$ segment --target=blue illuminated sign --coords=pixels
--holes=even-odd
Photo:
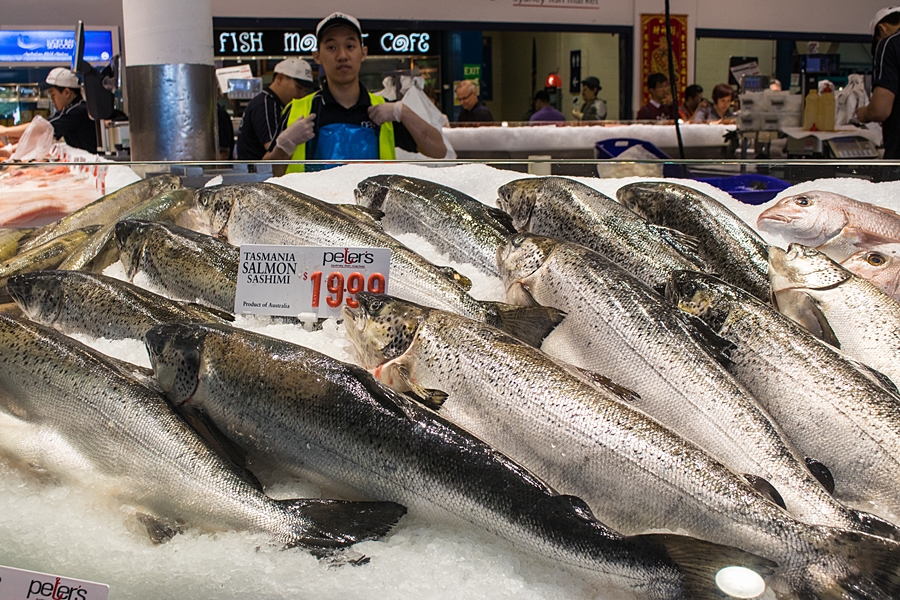
[[[63,30],[0,30],[0,62],[46,63],[62,63],[71,64],[75,46],[75,32]],[[112,32],[108,30],[91,31],[85,30],[85,40],[84,60],[89,63],[101,63],[109,61],[113,54]]]

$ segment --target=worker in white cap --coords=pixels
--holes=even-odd
[[[96,125],[89,115],[87,105],[82,95],[81,85],[76,74],[68,69],[60,67],[51,70],[41,88],[47,89],[51,100],[56,110],[55,114],[48,119],[54,129],[54,137],[58,139],[62,138],[70,146],[82,149],[95,154],[97,150]],[[8,127],[0,126],[0,136],[6,136],[16,140],[23,134],[31,122]]]
[[[443,158],[447,153],[441,132],[400,102],[385,102],[384,98],[370,93],[359,80],[360,67],[368,54],[358,19],[344,13],[334,13],[319,22],[316,31],[318,46],[312,57],[324,69],[325,81],[318,93],[291,102],[287,108],[285,125],[266,155],[265,159],[323,160],[395,159],[397,146],[411,152],[418,151],[430,157]],[[305,170],[302,165],[290,165],[288,172]]]
[[[316,89],[316,85],[311,67],[307,61],[296,57],[292,57],[275,64],[273,82],[249,102],[243,113],[237,141],[237,158],[241,160],[261,160],[269,145],[281,131],[283,119],[282,113],[286,105],[295,99],[303,98]]]
[[[870,24],[870,29],[873,35],[873,93],[869,104],[857,109],[856,117],[860,123],[875,122],[882,124],[884,159],[900,159],[900,91],[900,35],[900,6],[892,6],[878,11]]]

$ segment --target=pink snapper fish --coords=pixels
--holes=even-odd
[[[842,266],[853,273],[870,281],[887,294],[896,300],[900,302],[900,243],[886,243],[859,250],[841,263]]]

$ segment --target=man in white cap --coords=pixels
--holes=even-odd
[[[367,54],[367,49],[363,44],[360,23],[353,17],[343,13],[334,13],[319,22],[316,30],[318,49],[313,54],[314,61],[325,69],[325,81],[318,93],[291,102],[287,108],[285,125],[266,155],[266,159],[320,160],[395,159],[397,146],[411,152],[419,151],[429,157],[444,158],[446,151],[441,132],[400,102],[385,102],[384,98],[371,94],[359,80],[360,67]],[[303,165],[290,165],[288,172],[304,171]]]
[[[41,87],[49,90],[49,96],[56,110],[55,114],[48,119],[54,129],[54,137],[63,139],[70,146],[96,154],[97,150],[96,125],[89,115],[87,105],[82,96],[80,83],[76,74],[65,68],[59,67],[51,70]],[[0,136],[7,136],[16,139],[22,135],[31,122],[9,127],[0,126]]]
[[[241,160],[259,160],[263,158],[269,145],[281,131],[282,113],[286,105],[295,99],[303,98],[316,88],[311,67],[308,62],[296,57],[292,57],[278,63],[274,69],[273,82],[249,102],[243,113],[237,140],[237,157]]]
[[[900,36],[897,35],[900,30],[900,6],[892,6],[878,11],[870,25],[873,36],[873,59],[874,65],[872,98],[868,105],[858,108],[856,116],[860,123],[875,122],[882,123],[884,159],[900,159],[900,87]]]

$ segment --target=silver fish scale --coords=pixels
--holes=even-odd
[[[725,206],[710,196],[687,186],[661,182],[639,182],[622,186],[617,192],[618,200],[653,223],[674,229],[700,240],[702,256],[709,266],[710,270],[726,281],[747,291],[767,302],[770,296],[768,273],[768,244],[751,228]]]
[[[10,293],[29,318],[67,334],[78,333],[110,339],[142,339],[147,330],[156,325],[166,323],[214,321],[213,317],[182,306],[166,298],[111,277],[76,271],[41,271],[20,276],[9,284]]]
[[[680,300],[690,306],[691,301],[702,301],[709,312],[725,315],[718,333],[737,344],[730,357],[734,363],[727,369],[747,386],[804,455],[823,461],[835,478],[835,498],[889,519],[898,519],[900,511],[900,398],[886,390],[841,353],[813,336],[802,327],[741,291],[706,279],[700,279],[701,292],[692,297],[686,296]]]
[[[631,403],[706,450],[737,473],[764,477],[778,490],[793,516],[809,524],[857,528],[857,522],[810,474],[797,451],[788,444],[779,429],[754,398],[690,335],[677,311],[627,273],[595,253],[574,244],[558,243],[538,271],[520,279],[539,303],[564,309],[568,316],[544,342],[543,349],[554,357],[602,374],[640,395]]]
[[[778,561],[787,568],[798,568],[806,559],[800,554],[813,551],[815,532],[754,492],[748,484],[701,449],[607,391],[600,390],[548,356],[492,328],[452,314],[432,311],[420,328],[413,344],[399,361],[409,368],[412,379],[427,389],[440,389],[449,395],[438,412],[511,457],[559,490],[585,499],[599,519],[627,535],[658,529],[680,531],[710,541],[732,545]]]
[[[391,234],[410,233],[420,235],[455,262],[474,264],[481,271],[494,276],[499,276],[496,261],[496,250],[506,242],[506,237],[510,232],[498,223],[485,204],[457,190],[428,181],[395,175],[372,178],[389,189],[380,208],[385,214],[381,221],[386,231]],[[372,207],[372,200],[365,194],[365,186],[369,180],[365,180],[359,184],[356,196],[359,204]]]
[[[634,544],[596,523],[575,519],[565,503],[540,481],[479,440],[426,409],[374,381],[368,373],[297,345],[236,330],[204,326],[199,386],[191,402],[202,405],[222,431],[255,449],[264,450],[274,463],[322,482],[324,486],[352,496],[397,501],[416,513],[440,522],[463,523],[488,531],[545,560],[579,572],[606,585],[638,591],[642,597],[681,598],[677,576],[650,545]]]
[[[191,525],[210,530],[238,529],[269,533],[282,542],[292,541],[291,524],[282,509],[235,474],[231,466],[214,454],[170,408],[163,397],[121,374],[117,368],[108,366],[101,355],[53,330],[0,315],[0,387],[3,391],[0,409],[30,424],[40,424],[45,431],[51,430],[77,452],[77,456],[49,454],[54,435],[41,433],[48,446],[41,459],[48,468],[67,479],[81,481],[96,490],[159,515],[185,519]]]
[[[142,272],[155,291],[169,297],[191,302],[198,301],[229,312],[234,310],[239,254],[238,248],[218,239],[166,223],[144,223],[132,222],[116,228],[122,249],[120,255],[129,277],[133,277],[138,271]]]
[[[563,239],[580,244],[599,252],[617,264],[627,269],[649,286],[654,288],[663,286],[669,273],[678,270],[689,270],[698,268],[649,228],[645,220],[609,197],[583,184],[563,178],[550,177],[507,184],[511,194],[521,194],[517,202],[535,202],[529,220],[515,219],[514,224],[518,230]],[[505,206],[511,201],[502,192],[500,207],[511,213],[517,212]],[[515,191],[517,185],[521,190]]]
[[[227,225],[227,240],[238,247],[244,243],[357,247],[382,247],[391,249],[390,293],[420,303],[452,311],[481,320],[487,318],[485,308],[432,264],[378,228],[356,220],[333,209],[324,202],[269,184],[260,184],[249,187],[241,187],[235,198]]]

